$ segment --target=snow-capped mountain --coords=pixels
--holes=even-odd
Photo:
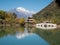
[[[19,7],[14,9],[9,10],[10,12],[15,13],[16,13],[18,18],[25,18],[26,19],[36,13],[34,11],[30,11],[22,7]]]

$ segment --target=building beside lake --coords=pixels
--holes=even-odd
[[[35,24],[36,23],[35,19],[31,18],[33,17],[28,17],[28,19],[24,22],[26,23]]]
[[[31,18],[33,17],[27,17],[29,18],[25,21],[25,25],[28,27],[29,26],[34,26],[36,23],[35,19]]]

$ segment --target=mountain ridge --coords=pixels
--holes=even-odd
[[[40,22],[46,21],[50,21],[54,23],[60,24],[60,20],[59,22],[60,16],[60,7],[58,7],[57,3],[54,1],[49,4],[49,5],[39,12],[33,15],[33,18]]]

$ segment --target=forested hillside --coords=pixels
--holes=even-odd
[[[33,16],[34,20],[35,18],[37,22],[50,21],[54,23],[60,24],[60,0],[53,0],[55,1],[51,2],[51,4],[50,4],[42,10],[36,14],[34,15]]]
[[[24,25],[25,21],[25,19],[23,18],[18,18],[16,14],[15,13],[5,12],[7,11],[0,10],[0,25],[3,25],[1,24],[6,25],[7,24],[11,25],[15,24],[13,25],[18,24]]]

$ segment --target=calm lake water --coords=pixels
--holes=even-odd
[[[60,29],[50,30],[43,30],[30,27],[29,28],[21,27],[0,27],[0,45],[60,45]]]

